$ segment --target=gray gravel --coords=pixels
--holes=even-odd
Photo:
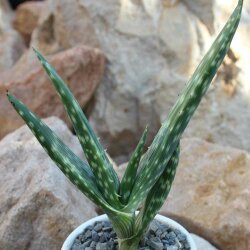
[[[167,225],[154,220],[151,224],[149,229],[145,236],[144,240],[144,244],[140,243],[138,250],[190,250],[186,235],[181,233],[179,230],[171,228]],[[86,228],[83,233],[78,236],[75,240],[70,250],[118,250],[118,242],[116,234],[113,230],[111,223],[108,221],[100,221]]]

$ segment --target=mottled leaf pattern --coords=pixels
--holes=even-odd
[[[124,211],[129,211],[137,208],[147,195],[163,172],[171,156],[176,148],[182,134],[189,122],[193,114],[207,90],[218,68],[222,62],[224,57],[228,51],[231,42],[239,23],[242,7],[242,1],[239,1],[239,5],[238,5],[228,21],[208,52],[200,64],[189,82],[177,101],[170,113],[167,120],[162,126],[144,157],[140,163],[138,176],[130,196],[129,203],[124,209]]]
[[[243,0],[239,0],[238,5],[223,29],[199,65],[163,124],[145,155],[141,159],[147,133],[146,129],[129,163],[125,174],[120,184],[117,176],[106,154],[77,102],[67,86],[40,53],[36,51],[38,57],[53,83],[74,126],[76,132],[89,164],[80,159],[59,139],[57,135],[22,103],[11,94],[7,94],[10,101],[54,162],[71,181],[75,185],[89,198],[104,210],[110,218],[119,238],[121,250],[127,250],[129,245],[131,249],[135,249],[139,238],[162,205],[170,190],[175,174],[179,159],[180,141],[181,136],[202,99],[228,50],[239,23],[243,4]],[[138,215],[134,213],[143,202],[143,205]]]
[[[135,179],[137,173],[137,169],[142,155],[146,140],[147,136],[148,129],[147,126],[134,152],[131,157],[130,161],[129,161],[124,175],[121,182],[120,187],[120,193],[123,204],[126,204],[130,195],[132,187],[133,187]]]
[[[102,194],[98,189],[96,183],[95,178],[89,166],[72,152],[58,137],[54,132],[21,102],[14,96],[9,93],[7,93],[9,100],[18,113],[26,123],[39,142],[50,157],[57,165],[64,174],[69,178],[71,182],[75,185],[90,199],[101,207],[106,210],[112,209],[106,202],[103,198]]]
[[[180,146],[179,143],[171,158],[158,180],[148,194],[146,199],[137,217],[136,222],[136,232],[140,232],[143,233],[144,231],[148,226],[152,220],[156,215],[166,199],[168,195],[171,188],[171,186],[175,176],[177,165],[178,167],[180,150]]]
[[[119,186],[119,180],[116,173],[113,168],[107,157],[105,152],[98,140],[94,132],[90,126],[87,119],[84,114],[80,106],[67,86],[61,78],[54,69],[38,51],[34,50],[36,52],[37,56],[50,78],[58,93],[71,120],[77,135],[85,154],[87,160],[92,169],[96,179],[97,184],[103,195],[107,201],[115,207],[120,207],[119,197],[117,193]]]
[[[32,112],[20,101],[14,96],[7,92],[8,99],[21,117],[26,123],[32,132],[46,152],[68,179],[84,194],[107,213],[118,235],[125,238],[134,233],[134,214],[128,214],[117,210],[106,202],[102,194],[99,190],[96,183],[95,177],[87,163],[82,160],[71,151],[51,129]]]

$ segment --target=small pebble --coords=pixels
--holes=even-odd
[[[163,250],[163,244],[160,239],[161,238],[155,237],[147,241],[147,244],[155,250]]]
[[[85,233],[85,239],[87,239],[91,238],[92,234],[93,233],[89,230],[88,229]]]
[[[92,237],[91,237],[94,242],[98,242],[100,238],[97,232],[93,230],[92,233]]]
[[[92,231],[94,226],[93,225],[89,225],[86,229]]]
[[[97,244],[97,242],[92,241],[90,245],[90,248],[96,249],[95,248]]]
[[[156,234],[154,233],[158,230],[159,226],[155,221],[153,221],[150,226],[149,232],[152,234]]]
[[[153,220],[145,237],[143,241],[139,244],[138,250],[190,250],[190,247],[187,241],[187,236],[179,231],[180,230],[170,228],[168,225],[162,224],[155,220]],[[118,250],[118,240],[116,234],[113,230],[111,223],[108,221],[101,221],[87,227],[82,234],[79,235],[75,240],[70,250]]]
[[[166,236],[170,238],[168,239],[172,239],[176,238],[176,235],[173,231],[171,232]]]
[[[107,243],[97,243],[96,248],[96,250],[107,250]]]
[[[103,227],[102,231],[105,232],[111,232],[112,231],[112,227]]]
[[[178,240],[182,242],[182,241],[186,241],[187,237],[185,234],[180,233],[178,234],[177,235]]]
[[[94,230],[97,232],[100,232],[102,229],[102,225],[103,224],[99,223],[94,226]]]

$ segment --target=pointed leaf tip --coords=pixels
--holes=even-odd
[[[121,206],[117,192],[118,192],[120,183],[117,175],[114,170],[112,165],[109,160],[106,154],[98,140],[85,115],[83,112],[81,107],[77,101],[67,85],[63,80],[57,73],[56,71],[43,56],[38,50],[34,50],[40,62],[47,73],[52,82],[64,105],[65,109],[69,116],[71,120],[77,136],[79,140],[88,162],[94,173],[99,189],[103,191],[103,194],[106,199],[115,206],[119,207]]]

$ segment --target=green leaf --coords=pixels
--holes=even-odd
[[[118,208],[121,206],[118,193],[119,187],[119,180],[116,173],[113,168],[106,154],[94,132],[91,127],[80,106],[74,97],[72,93],[68,87],[54,69],[38,51],[34,49],[35,53],[46,71],[58,93],[71,120],[78,138],[84,151],[87,160],[92,169],[95,176],[98,187],[109,204],[113,204],[111,205]]]
[[[94,176],[89,166],[77,156],[63,143],[53,131],[32,112],[20,101],[14,96],[9,93],[7,93],[8,98],[18,113],[26,123],[36,138],[50,157],[71,182],[91,200],[106,212],[110,219],[118,235],[122,238],[126,238],[133,234],[134,234],[134,213],[126,213],[117,210],[111,206],[103,199],[102,194],[98,189]]]
[[[124,211],[129,211],[137,208],[157,181],[163,172],[171,156],[179,143],[181,136],[204,95],[206,92],[212,80],[229,49],[232,40],[240,20],[243,1],[241,0],[235,10],[219,35],[208,52],[203,59],[189,82],[172,109],[166,121],[162,126],[144,157],[140,163],[137,178],[129,199],[128,205],[124,207]]]
[[[72,152],[58,137],[54,132],[33,113],[21,102],[14,96],[9,93],[7,93],[8,98],[11,103],[18,113],[26,123],[39,142],[50,157],[56,164],[59,168],[69,179],[73,184],[77,186],[79,190],[83,192],[86,196],[99,206],[107,211],[112,210],[103,198],[102,195],[98,189],[95,180],[95,178],[89,166]]]
[[[120,187],[120,193],[123,204],[126,204],[130,195],[132,188],[133,187],[137,172],[137,169],[139,165],[140,160],[142,155],[146,140],[148,131],[148,128],[146,127],[140,140],[129,162],[128,163],[126,170],[121,182]]]
[[[179,143],[171,158],[160,177],[148,194],[142,208],[141,209],[136,219],[136,232],[143,234],[146,227],[147,228],[148,227],[153,218],[154,218],[165,201],[168,195],[175,176],[177,165],[178,167],[180,150],[180,146]]]

